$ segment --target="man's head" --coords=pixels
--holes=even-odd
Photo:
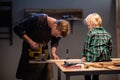
[[[66,37],[70,32],[70,25],[68,21],[61,19],[60,20],[56,20],[55,22],[56,26],[56,32],[59,32],[57,33],[55,34],[60,36],[58,37]]]

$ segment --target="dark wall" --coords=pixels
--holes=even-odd
[[[116,39],[116,29],[115,12],[115,3],[111,1],[116,1],[114,0],[77,0],[12,0],[13,2],[13,26],[14,26],[16,22],[24,17],[24,9],[27,8],[64,8],[81,9],[83,9],[83,19],[90,13],[95,12],[99,13],[102,16],[103,20],[103,25],[106,30],[112,35],[113,41],[113,52],[112,57],[117,57],[117,51],[116,44],[117,46]],[[17,80],[15,77],[15,75],[17,67],[21,53],[22,39],[21,39],[13,33],[13,45],[11,46],[9,45],[9,41],[5,40],[0,41],[0,64],[1,62],[0,71],[0,76],[1,80]],[[81,58],[81,53],[83,48],[83,44],[86,33],[88,29],[87,28],[84,24],[83,26],[83,20],[81,21],[75,21],[74,24],[73,29],[73,33],[71,34],[67,37],[61,40],[60,43],[57,53],[60,57],[61,58],[65,58],[65,50],[68,49],[69,49],[70,57],[73,58]],[[111,76],[103,76],[102,74],[101,80],[111,79],[112,77],[112,80],[117,80],[117,77],[115,76],[109,75]],[[82,79],[84,78],[82,77],[71,77],[77,80]],[[57,79],[57,77],[55,73],[55,80]],[[63,75],[62,79],[64,80],[65,78]],[[56,73],[56,69],[55,72]],[[103,79],[104,78],[106,79]]]

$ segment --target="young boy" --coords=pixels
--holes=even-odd
[[[102,23],[102,19],[100,15],[96,13],[92,13],[90,14],[85,18],[84,22],[88,27],[89,30],[87,34],[86,40],[84,44],[84,47],[82,55],[83,56],[82,61],[93,62],[108,61],[112,60],[111,59],[112,47],[112,42],[111,35],[103,28]],[[85,75],[85,80],[95,80],[99,80],[99,75],[95,74],[97,75],[93,75],[92,78],[93,79],[91,79],[91,75]]]

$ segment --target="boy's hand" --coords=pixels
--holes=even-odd
[[[80,60],[83,62],[86,62],[86,57],[84,57]]]

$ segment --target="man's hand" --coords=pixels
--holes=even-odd
[[[40,50],[40,45],[37,43],[33,41],[33,42],[30,43],[30,47],[34,50]]]
[[[55,53],[51,53],[53,54],[51,55],[53,59],[59,59],[59,58]]]
[[[51,56],[53,59],[59,59],[59,58],[56,53],[57,48],[56,47],[52,47],[52,51]]]
[[[23,38],[28,44],[29,42],[30,47],[34,50],[40,50],[40,45],[39,44],[35,42],[25,34],[24,33]]]

